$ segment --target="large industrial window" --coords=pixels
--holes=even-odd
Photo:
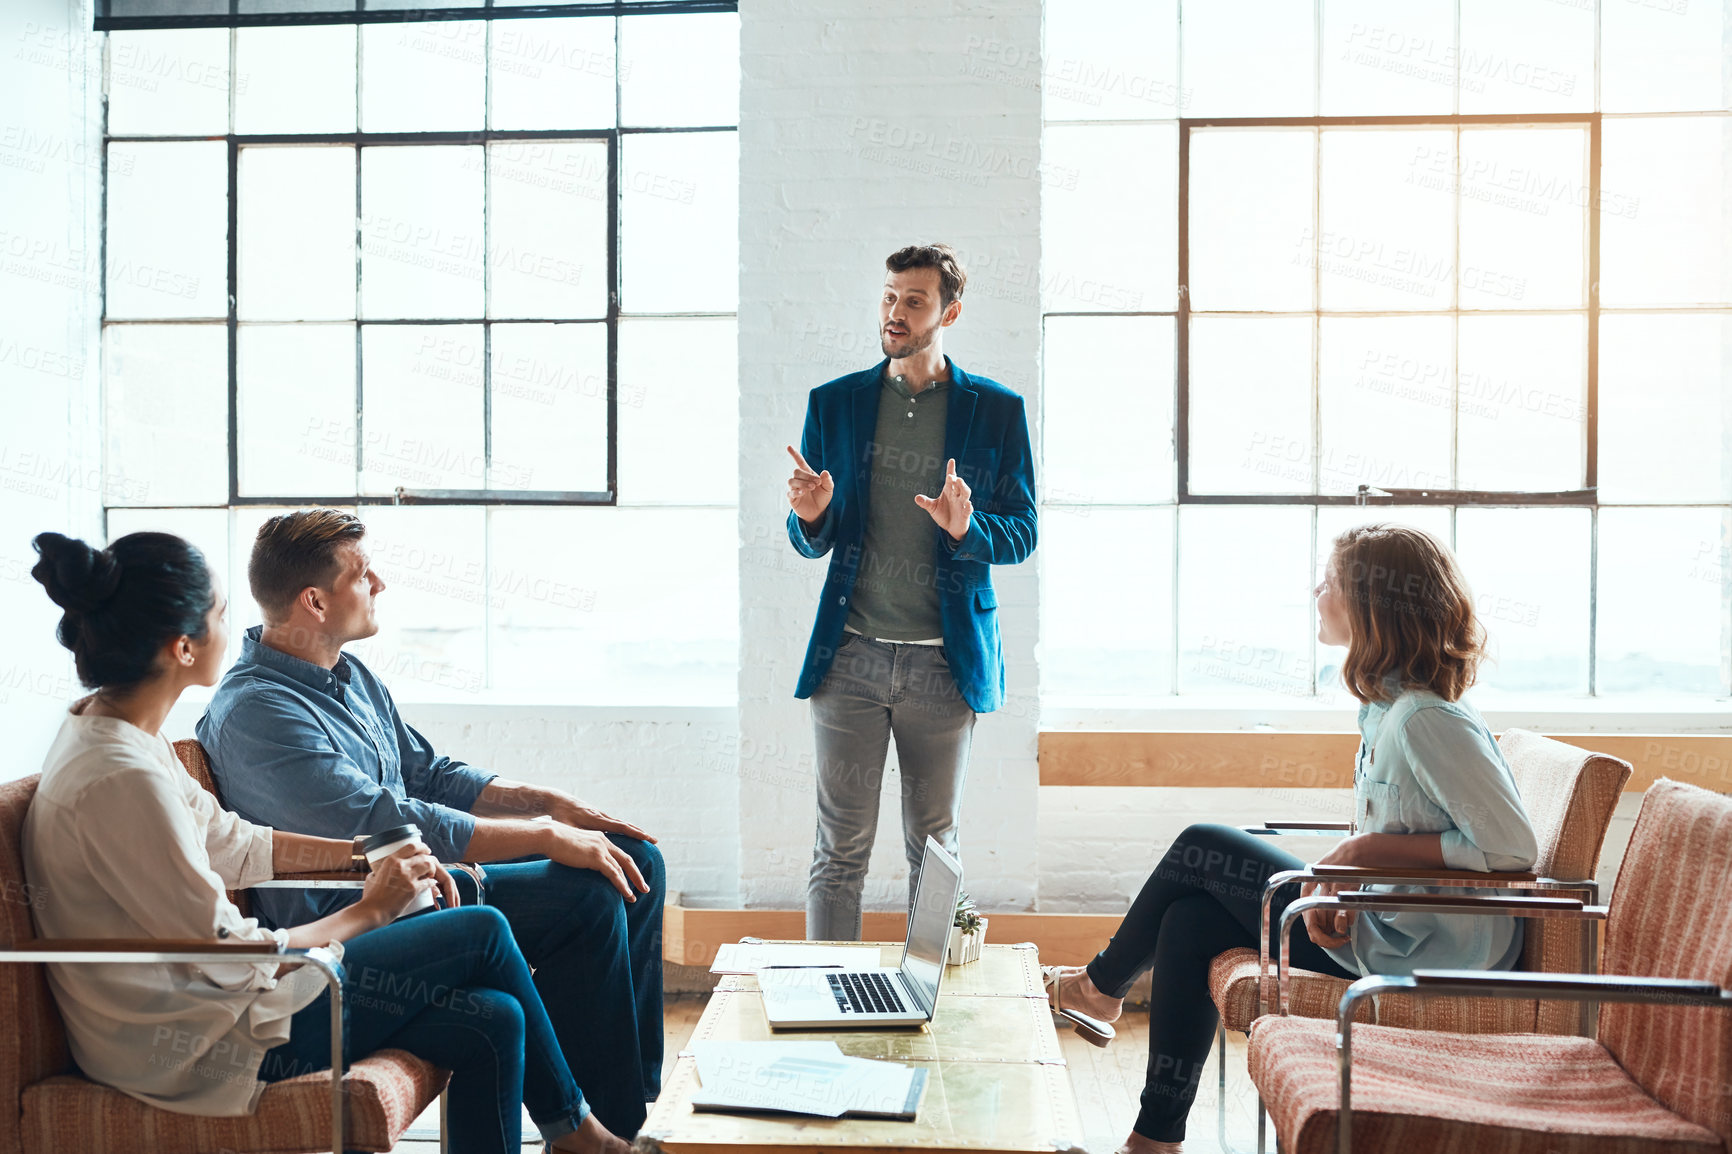
[[[738,18],[732,12],[116,31],[108,34],[103,370],[110,535],[154,525],[183,531],[231,570],[237,626],[255,623],[243,566],[256,524],[279,509],[315,503],[355,507],[371,524],[375,559],[388,584],[384,633],[357,650],[413,693],[547,692],[590,699],[710,700],[732,695],[737,626],[734,551]]]
[[[1725,562],[1732,469],[1732,139],[1728,37],[1720,6],[1530,0],[1249,2],[1053,5],[1044,58],[1046,160],[1080,176],[1044,192],[1045,426],[1043,693],[1057,700],[1350,701],[1332,678],[1341,651],[1319,648],[1310,594],[1336,532],[1370,518],[1416,523],[1453,544],[1473,585],[1496,659],[1482,673],[1481,702],[1726,696],[1732,622]]]

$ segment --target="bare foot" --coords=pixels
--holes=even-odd
[[[1182,1143],[1157,1141],[1138,1134],[1133,1131],[1114,1154],[1182,1154]]]
[[[567,1154],[630,1154],[631,1144],[609,1132],[592,1113],[586,1118],[577,1131],[552,1142],[552,1149]]]
[[[1068,1009],[1072,1009],[1107,1023],[1115,1022],[1122,1014],[1123,999],[1110,997],[1099,991],[1087,973],[1086,967],[1060,967],[1058,982],[1061,1004]],[[1141,1150],[1133,1154],[1145,1154]]]

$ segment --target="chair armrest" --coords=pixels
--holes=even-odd
[[[1732,1006],[1732,991],[1709,981],[1608,974],[1422,969],[1409,975],[1415,990],[1424,995],[1518,997],[1541,996],[1566,1000],[1577,998],[1596,1001],[1651,1001]]]
[[[1332,896],[1316,895],[1291,902],[1283,913],[1277,945],[1276,973],[1279,1011],[1284,1015],[1288,1012],[1288,971],[1287,950],[1290,927],[1294,919],[1311,909],[1320,908],[1391,911],[1424,910],[1435,913],[1457,913],[1487,916],[1556,918],[1597,921],[1607,918],[1607,907],[1588,905],[1574,898],[1535,898],[1482,895],[1416,894],[1390,894],[1362,891]],[[1258,977],[1267,977],[1266,953]],[[1259,985],[1259,1013],[1263,1012],[1261,979]]]
[[[16,944],[10,952],[21,953],[157,953],[162,954],[203,953],[228,955],[237,954],[254,954],[281,957],[284,950],[274,944],[255,940],[201,940],[187,939],[117,938],[113,939],[36,939]]]
[[[268,880],[256,884],[248,889],[360,890],[364,888],[366,875],[347,870],[341,871],[315,871],[279,874]]]
[[[1537,884],[1561,884],[1529,872],[1488,872],[1442,868],[1438,869],[1324,864],[1314,864],[1309,867],[1310,874],[1319,880],[1377,883],[1426,882],[1432,884],[1451,884],[1499,888],[1506,888]]]
[[[1245,832],[1262,836],[1342,836],[1352,833],[1353,827],[1352,822],[1306,821],[1277,821],[1271,820],[1259,825],[1245,825],[1238,827]]]
[[[1373,891],[1348,891],[1334,896],[1334,904],[1362,909],[1431,909],[1435,911],[1480,913],[1496,910],[1521,912],[1534,911],[1579,911],[1588,907],[1581,899],[1575,898],[1492,895],[1418,894],[1390,894]]]

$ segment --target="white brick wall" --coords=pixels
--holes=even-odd
[[[81,0],[12,0],[0,5],[0,43],[8,46],[0,75],[0,273],[0,487],[0,620],[5,622],[0,660],[0,729],[16,758],[0,777],[34,773],[58,725],[64,704],[79,692],[69,656],[52,637],[59,614],[28,572],[35,562],[30,540],[44,529],[81,534],[100,532],[98,434],[93,406],[97,374],[99,165],[100,39],[88,33],[89,19]]]
[[[815,818],[809,709],[792,696],[824,565],[795,555],[782,530],[788,462],[782,447],[799,437],[807,392],[815,385],[878,361],[874,308],[885,255],[906,243],[944,239],[964,252],[978,271],[945,348],[959,364],[1023,392],[1036,422],[1040,311],[1036,294],[993,271],[1038,265],[1040,104],[1037,91],[967,76],[969,58],[989,38],[1039,45],[1039,0],[952,1],[920,5],[833,0],[742,0],[740,466],[741,583],[740,770],[741,891],[747,904],[802,907]],[[1011,703],[978,723],[965,804],[963,843],[972,892],[995,909],[1031,909],[1037,890],[1034,673],[1037,579],[1031,563],[998,574]],[[888,776],[867,900],[882,909],[905,902],[897,778]]]
[[[813,834],[812,747],[807,707],[791,698],[824,564],[798,558],[783,535],[784,444],[797,439],[808,389],[876,361],[875,302],[884,254],[907,241],[945,239],[961,248],[973,273],[963,319],[946,340],[957,361],[1024,393],[1039,444],[1039,94],[1016,80],[1039,74],[1040,8],[1036,0],[953,0],[924,5],[855,0],[742,0],[740,411],[741,662],[739,710],[406,705],[407,715],[445,750],[512,776],[567,788],[661,835],[672,886],[696,904],[799,907]],[[0,167],[0,343],[0,396],[0,618],[9,623],[0,668],[0,721],[15,756],[0,778],[34,772],[76,683],[51,633],[56,614],[29,575],[31,535],[47,527],[97,534],[97,462],[94,251],[98,217],[94,167],[99,51],[81,0],[15,0],[0,6],[0,41],[18,49],[0,76],[0,105],[12,110],[0,146],[11,162]],[[1035,763],[1038,554],[1033,562],[998,574],[1011,700],[977,727],[964,830],[972,890],[992,909],[1122,910],[1170,839],[1191,821],[1248,822],[1279,814],[1340,812],[1346,805],[1326,791],[1038,789]],[[904,896],[895,772],[889,775],[869,900],[880,909],[900,905]],[[1613,878],[1639,799],[1625,798],[1607,845],[1601,880]],[[170,722],[170,736],[188,736],[198,707],[184,705]],[[1294,852],[1312,857],[1332,843],[1322,839],[1285,839]],[[992,66],[1008,49],[1031,64],[1011,71]],[[1520,721],[1545,730],[1553,718]]]

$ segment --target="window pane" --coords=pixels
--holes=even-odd
[[[1732,461],[1727,442],[1732,432],[1732,322],[1720,315],[1602,314],[1601,325],[1599,486],[1602,501],[1616,502],[1720,501],[1732,491],[1726,478]]]
[[[376,572],[386,584],[378,600],[379,633],[352,646],[355,653],[386,682],[397,700],[479,693],[486,685],[485,631],[489,597],[487,560],[485,556],[485,510],[478,507],[367,507],[362,514],[369,528],[365,543]]]
[[[222,142],[177,142],[153,144],[110,144],[109,149],[106,248],[106,315],[111,318],[215,318],[227,316],[227,148]]]
[[[613,127],[615,119],[615,31],[613,19],[593,18],[506,19],[493,22],[491,34],[489,106],[492,128],[517,130]]]
[[[1581,488],[1585,482],[1586,320],[1580,315],[1522,317],[1465,316],[1460,319],[1458,393],[1458,478],[1461,489],[1547,491]]]
[[[355,231],[355,150],[350,147],[253,147],[241,149],[238,160],[239,230],[237,305],[240,319],[320,320],[354,318],[356,290]]]
[[[400,22],[368,24],[361,27],[361,66],[360,119],[363,132],[448,131],[483,127],[486,80],[486,23],[478,21]]]
[[[1353,493],[1361,483],[1380,488],[1450,488],[1453,391],[1452,321],[1446,317],[1324,317],[1320,326],[1319,418],[1321,439],[1319,490],[1325,493]]]
[[[1183,68],[1189,116],[1307,116],[1315,114],[1315,30],[1313,5],[1289,0],[1240,0],[1234,3],[1191,4],[1185,7],[1182,26]]]
[[[492,424],[490,488],[602,492],[607,489],[607,335],[604,324],[523,325],[503,323],[492,328],[491,420]]]
[[[740,20],[737,13],[628,16],[620,19],[620,116],[624,126],[713,126],[737,124],[739,118],[740,62]]]
[[[735,132],[632,135],[623,140],[621,227],[622,307],[632,312],[731,311],[737,309],[739,272],[738,243],[738,136]]]
[[[362,314],[370,318],[437,318],[480,317],[483,305],[483,165],[480,147],[370,147],[362,150]]]
[[[1535,112],[1591,110],[1594,101],[1595,7],[1557,3],[1553,0],[1461,0],[1460,112],[1464,113]]]
[[[1314,266],[1316,134],[1310,129],[1270,130],[1221,129],[1194,131],[1190,137],[1189,280],[1192,308],[1203,310],[1307,310],[1314,306]]]
[[[1151,119],[1177,118],[1182,108],[1177,65],[1178,25],[1177,0],[1069,0],[1045,8],[1045,56],[1040,59],[989,38],[971,39],[967,50],[969,74],[1016,83],[1029,74],[1038,75],[1044,96],[1044,117],[1049,120]]]
[[[1732,117],[1690,117],[1659,119],[1606,120],[1603,127],[1602,260],[1602,300],[1607,306],[1732,303],[1732,229],[1723,210],[1732,194]]]
[[[495,687],[536,692],[556,691],[589,704],[655,701],[731,703],[735,700],[738,665],[738,515],[733,509],[552,508],[499,508],[490,517],[490,584],[494,603],[492,650]],[[678,541],[682,563],[667,564],[667,544]]]
[[[711,319],[624,320],[619,327],[618,404],[619,449],[618,456],[619,501],[623,504],[733,504],[737,490],[739,398],[736,382],[736,322],[732,317]]]
[[[1312,411],[1313,320],[1305,318],[1192,317],[1189,353],[1189,490],[1193,493],[1305,493],[1313,491]]]
[[[1461,191],[1460,307],[1473,309],[1582,307],[1585,303],[1588,183],[1586,128],[1527,128],[1462,130],[1458,171]]]
[[[1450,114],[1453,108],[1456,67],[1453,0],[1406,0],[1396,5],[1383,0],[1323,0],[1321,115]]]
[[[298,132],[349,133],[356,130],[356,25],[237,28],[236,33],[235,127],[238,133],[257,134]]]
[[[362,329],[363,415],[362,491],[370,494],[387,493],[400,486],[412,489],[481,489],[485,482],[482,327],[474,325],[408,326],[367,326]]]
[[[1311,562],[1311,509],[1302,507],[1186,506],[1179,511],[1179,690],[1186,693],[1281,694],[1309,697],[1312,692]]]
[[[1173,636],[1172,606],[1174,509],[1048,508],[1042,509],[1041,679],[1042,697],[1065,696],[1141,698],[1172,693]],[[1113,540],[1114,563],[1101,564],[1099,543]]]
[[[228,130],[229,42],[227,29],[154,29],[108,32],[108,132],[112,135],[222,135]]]
[[[1457,514],[1457,554],[1474,595],[1476,612],[1487,633],[1491,660],[1481,667],[1478,680],[1481,691],[1586,693],[1587,687],[1591,554],[1589,510],[1532,508],[1501,509],[1463,508]]]
[[[1321,301],[1323,308],[1362,310],[1445,309],[1452,306],[1455,243],[1453,196],[1409,179],[1420,168],[1442,159],[1447,172],[1454,168],[1453,130],[1391,130],[1343,129],[1321,133],[1321,234],[1318,258]]]
[[[1722,4],[1659,0],[1653,3],[1602,4],[1600,109],[1610,112],[1721,110],[1732,103],[1732,94],[1723,64],[1726,54],[1726,15]]]
[[[1177,213],[1177,131],[1169,126],[1049,127],[1043,136],[1042,241],[1044,304],[1051,311],[1152,311],[1176,307],[1176,237],[1172,223]]]
[[[1725,695],[1726,689],[1725,655],[1728,651],[1726,618],[1729,527],[1725,510],[1686,507],[1682,509],[1602,509],[1599,516],[1596,667],[1597,689],[1601,694],[1659,692]]]
[[[334,325],[242,325],[237,332],[238,423],[240,494],[250,496],[319,497],[351,494],[356,491],[355,330],[351,324]]]
[[[111,325],[104,329],[104,487],[108,505],[225,504],[228,496],[227,463],[227,335],[224,326],[214,325]]]
[[[489,314],[494,317],[563,318],[607,315],[607,145],[603,142],[510,141],[489,146]]]
[[[1051,317],[1045,324],[1044,448],[1040,490],[1043,502],[1069,504],[1171,502],[1175,487],[1173,437],[1174,322],[1168,317]]]

